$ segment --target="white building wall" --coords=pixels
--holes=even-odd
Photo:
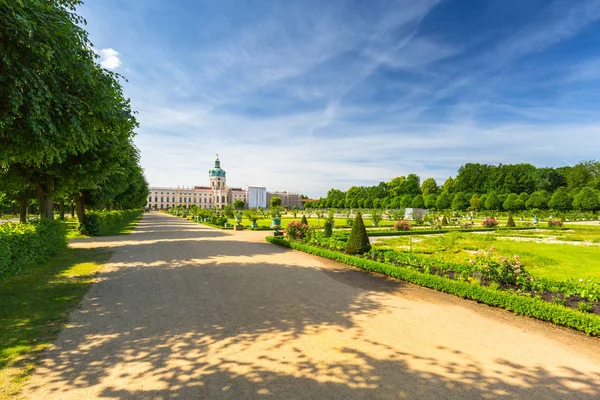
[[[265,187],[248,186],[246,187],[247,207],[250,208],[267,208],[267,191]]]

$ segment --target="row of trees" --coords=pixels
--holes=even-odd
[[[529,164],[500,165],[496,166],[484,164],[466,164],[459,169],[456,177],[447,179],[440,187],[433,177],[421,182],[419,177],[415,174],[397,177],[388,182],[381,182],[377,185],[369,187],[352,187],[346,192],[336,189],[329,190],[326,197],[311,203],[306,203],[306,207],[321,208],[325,207],[348,208],[422,208],[443,210],[450,209],[461,211],[499,210],[514,211],[539,209],[595,211],[600,209],[600,162],[586,161],[572,167],[550,168],[538,168]]]
[[[80,27],[86,22],[74,12],[80,0],[30,0],[26,1],[0,0],[0,62],[2,73],[0,80],[0,200],[6,203],[17,202],[20,207],[21,219],[24,223],[27,205],[36,198],[42,218],[54,219],[54,204],[75,204],[80,223],[84,223],[84,208],[136,208],[144,205],[148,194],[148,186],[139,163],[139,152],[132,141],[137,123],[129,102],[123,94],[119,75],[104,69],[96,61],[96,55],[85,30]]]

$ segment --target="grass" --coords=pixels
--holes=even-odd
[[[124,226],[118,226],[111,230],[107,232],[104,236],[113,236],[126,235],[131,233],[137,225],[143,215],[143,213],[134,218],[133,220],[127,221]],[[78,218],[66,217],[64,222],[67,226],[67,239],[86,238],[90,237],[80,233],[78,230]]]
[[[586,238],[582,231],[569,232],[550,230],[533,232],[528,231],[510,232],[504,232],[500,231],[489,234],[463,233],[452,233],[427,237],[423,236],[399,237],[378,241],[376,247],[391,248],[402,251],[411,251],[428,256],[438,257],[451,261],[466,263],[473,258],[474,252],[480,249],[487,249],[492,246],[500,253],[506,256],[519,255],[528,272],[535,277],[562,280],[571,278],[576,279],[592,277],[600,279],[600,245],[582,245],[547,243],[541,243],[530,241],[518,241],[512,240],[508,237],[537,238],[555,238],[559,240],[564,237],[575,236],[582,236],[587,240],[596,236],[595,231],[587,231],[591,234]]]
[[[76,307],[92,283],[95,275],[110,258],[111,252],[99,249],[67,249],[66,251],[49,261],[22,272],[19,276],[12,277],[0,283],[0,367],[0,400],[6,400],[16,395],[35,367],[35,362],[41,351],[47,347],[58,334],[67,321],[69,313]]]

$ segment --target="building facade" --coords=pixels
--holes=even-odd
[[[294,207],[300,209],[304,206],[301,201],[301,194],[297,193],[274,191],[276,192],[267,192],[267,204],[271,204],[270,203],[271,198],[276,196],[281,198],[283,207],[290,209]]]
[[[226,172],[220,167],[220,161],[217,156],[214,167],[209,172],[209,186],[199,186],[179,188],[159,187],[150,187],[150,192],[147,206],[152,209],[169,209],[181,205],[188,209],[193,205],[207,209],[217,208],[221,209],[230,204],[232,205],[237,200],[241,200],[248,205],[248,195],[247,191],[241,188],[229,188],[226,183]]]

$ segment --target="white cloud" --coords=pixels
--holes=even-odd
[[[121,64],[120,54],[115,50],[111,48],[107,48],[99,50],[100,60],[100,65],[104,68],[111,70],[118,68]]]

